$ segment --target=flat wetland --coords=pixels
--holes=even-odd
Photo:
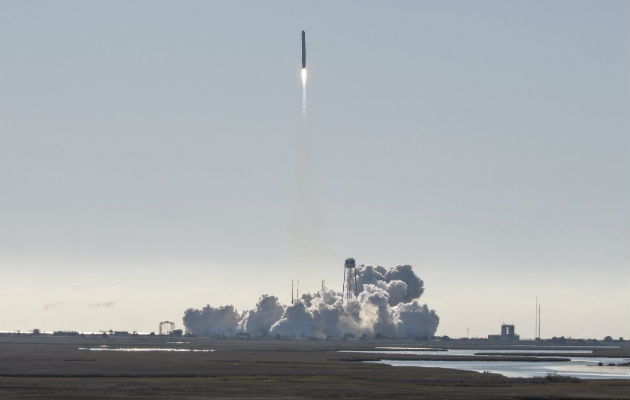
[[[104,399],[121,398],[144,399],[259,398],[415,398],[438,399],[480,398],[487,399],[628,399],[630,395],[628,380],[582,380],[561,377],[541,378],[507,378],[500,375],[439,368],[397,367],[360,361],[387,359],[416,360],[418,355],[386,355],[340,352],[344,350],[369,351],[381,346],[420,347],[441,347],[433,342],[405,341],[350,341],[264,340],[152,337],[146,336],[112,337],[89,336],[81,337],[38,336],[0,336],[0,399]],[[531,356],[489,354],[482,356],[458,356],[467,360],[494,359],[529,360]],[[96,349],[165,348],[209,350],[215,351],[90,351]],[[628,357],[628,348],[595,350],[597,354],[613,357]],[[566,358],[567,354],[540,354],[552,358]],[[445,359],[432,354],[421,359]],[[488,351],[502,346],[487,346]]]

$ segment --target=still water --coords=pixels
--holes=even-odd
[[[630,379],[630,366],[621,366],[617,365],[630,362],[629,358],[594,357],[591,350],[550,350],[546,349],[524,350],[453,349],[443,349],[439,350],[431,349],[407,349],[394,350],[390,348],[386,350],[362,351],[347,351],[351,352],[377,354],[399,354],[455,356],[461,355],[490,354],[512,354],[527,355],[536,353],[541,354],[585,354],[585,356],[570,356],[568,361],[475,361],[421,360],[394,360],[366,361],[372,363],[379,363],[394,366],[402,366],[446,368],[480,372],[488,372],[500,374],[509,377],[543,377],[549,375],[569,376],[584,379]],[[612,367],[607,364],[618,364]]]
[[[377,350],[363,351],[357,351],[345,350],[340,352],[364,353],[373,354],[389,354],[412,355],[428,355],[451,356],[469,356],[483,354],[499,354],[520,355],[543,354],[592,354],[593,350],[553,350],[545,349],[527,350],[523,349],[513,350],[507,350],[503,349],[499,350],[477,349],[443,349],[421,348],[399,348],[389,347],[377,348]]]
[[[585,379],[630,379],[630,366],[600,366],[592,362],[573,359],[568,362],[532,362],[510,361],[407,361],[392,360],[366,361],[373,363],[380,363],[395,366],[404,366],[446,368],[480,372],[488,372],[500,374],[509,377],[542,377],[555,374],[565,376],[570,376]],[[629,359],[615,359],[604,360],[610,363],[619,363],[628,362]]]

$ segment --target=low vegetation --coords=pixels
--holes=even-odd
[[[337,352],[343,349],[366,350],[388,345],[419,346],[419,342],[368,342],[350,341],[266,340],[181,338],[176,346],[191,349],[214,349],[214,352],[117,352],[78,350],[93,347],[173,347],[172,338],[156,336],[103,337],[99,336],[39,336],[0,337],[0,399],[84,399],[137,398],[166,399],[247,397],[260,398],[339,398],[354,399],[377,398],[415,398],[438,399],[467,398],[502,399],[541,398],[594,398],[603,399],[628,398],[628,382],[624,380],[582,380],[553,376],[530,379],[511,379],[500,375],[434,368],[394,367],[379,364],[358,362],[363,355]]]

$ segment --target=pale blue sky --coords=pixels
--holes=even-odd
[[[121,329],[154,330],[161,319],[180,321],[186,307],[234,303],[240,308],[252,306],[260,293],[273,293],[288,301],[291,279],[300,279],[303,289],[315,290],[324,278],[330,287],[341,286],[343,260],[349,255],[368,265],[411,264],[426,283],[425,301],[442,317],[437,333],[454,336],[494,334],[503,320],[515,322],[521,336],[533,336],[535,295],[543,302],[543,336],[630,336],[630,176],[629,13],[627,1],[503,1],[313,2],[5,1],[0,14],[0,195],[0,329]],[[301,123],[300,30],[308,32],[308,123]],[[87,306],[114,300],[111,308]]]

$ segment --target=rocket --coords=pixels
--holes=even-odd
[[[305,69],[306,67],[306,57],[305,38],[305,31],[303,30],[301,34],[302,44],[302,68]]]
[[[302,86],[302,116],[305,117],[306,115],[306,92],[307,74],[308,76],[306,65],[306,57],[305,34],[304,29],[301,33],[302,45],[302,67],[300,71],[300,74]]]

